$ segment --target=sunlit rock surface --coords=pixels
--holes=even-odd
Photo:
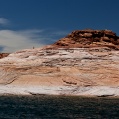
[[[59,94],[68,95],[84,95],[89,96],[93,95],[100,96],[119,96],[119,52],[118,47],[119,49],[118,36],[111,31],[99,30],[84,30],[80,31],[78,30],[67,36],[65,38],[61,39],[52,45],[46,46],[42,48],[28,49],[23,50],[13,53],[6,57],[0,60],[0,94],[25,94],[23,95],[30,94],[54,94],[61,95]],[[98,40],[94,40],[95,36],[94,34],[97,34]],[[81,41],[83,36],[85,38],[85,42]],[[107,37],[108,40],[105,40],[101,37]],[[62,45],[62,40],[66,45]],[[76,35],[71,35],[76,32]],[[88,39],[90,42],[87,43]],[[73,45],[70,43],[73,42]],[[87,37],[87,42],[86,40]],[[90,35],[89,32],[90,31]]]

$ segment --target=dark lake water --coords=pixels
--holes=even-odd
[[[75,96],[54,96],[43,95],[39,96],[0,96],[0,119],[119,119],[119,98],[90,98]]]

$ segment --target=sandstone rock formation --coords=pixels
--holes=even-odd
[[[10,54],[8,53],[0,53],[0,59],[8,56]]]
[[[109,30],[94,30],[88,29],[86,30],[78,30],[74,31],[70,34],[56,42],[53,46],[57,48],[59,47],[72,48],[84,48],[99,47],[106,47],[104,46],[115,49],[119,49],[119,37],[115,35],[117,34]]]
[[[119,96],[119,52],[118,47],[119,49],[119,43],[118,36],[111,31],[107,30],[79,30],[73,32],[64,38],[58,41],[52,45],[46,46],[42,48],[28,49],[22,50],[11,54],[7,57],[0,59],[0,93],[3,94],[52,94],[75,95],[83,95],[112,96]]]

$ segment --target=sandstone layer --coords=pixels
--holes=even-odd
[[[119,96],[119,49],[118,51],[119,46],[119,42],[118,38],[119,38],[116,34],[111,31],[107,30],[79,30],[73,32],[64,38],[58,41],[52,45],[46,46],[42,48],[28,49],[23,50],[13,53],[6,57],[0,60],[0,93],[3,94],[46,94],[79,95],[85,95],[108,96]]]
[[[88,29],[86,30],[78,30],[74,31],[70,34],[66,36],[67,37],[61,39],[52,45],[52,47],[57,48],[61,47],[65,48],[63,47],[68,48],[78,48],[76,47],[85,48],[100,47],[108,47],[114,49],[119,49],[119,37],[115,34],[117,33],[115,33],[110,30],[94,30]]]

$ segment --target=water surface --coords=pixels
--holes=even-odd
[[[96,98],[88,97],[70,96],[50,96],[46,95],[32,96],[14,96],[10,95],[12,96],[0,96],[0,119],[119,119],[119,98]]]

